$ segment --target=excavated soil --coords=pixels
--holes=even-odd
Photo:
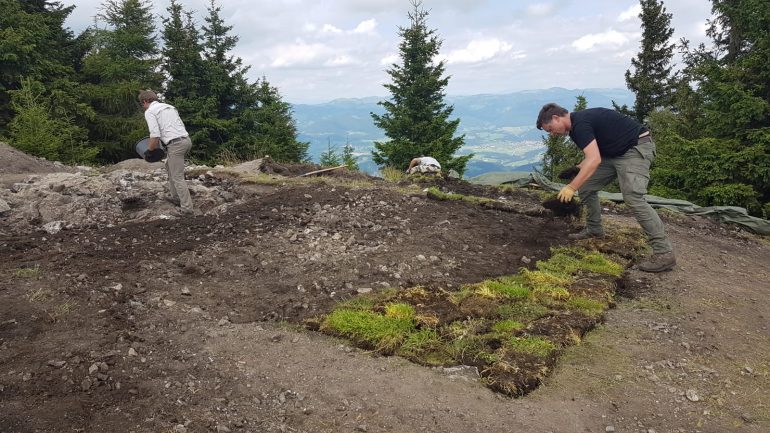
[[[486,208],[460,201],[439,201],[428,198],[422,186],[395,185],[343,170],[299,183],[291,179],[316,167],[262,165],[263,180],[246,182],[230,173],[209,172],[189,177],[200,215],[181,219],[167,215],[172,206],[162,200],[162,168],[146,167],[138,174],[126,168],[77,175],[108,185],[88,194],[69,177],[57,188],[40,164],[32,178],[6,180],[9,190],[0,195],[12,208],[0,215],[0,429],[4,432],[548,432],[762,432],[770,428],[770,333],[767,329],[770,251],[766,241],[698,219],[668,220],[667,226],[678,252],[679,266],[672,272],[652,276],[629,270],[621,285],[622,296],[601,325],[557,363],[556,372],[531,395],[513,400],[485,388],[472,368],[425,368],[396,357],[381,357],[301,327],[303,320],[330,311],[336,303],[364,292],[418,286],[445,290],[518,271],[548,257],[550,247],[563,245],[572,226],[569,219]],[[449,179],[437,185],[444,191],[502,199],[511,207],[526,209],[539,205],[539,196],[519,191],[504,192]],[[93,210],[99,200],[115,204],[100,210],[102,218],[78,218],[78,202]],[[67,212],[40,210],[32,218],[24,204],[36,198],[47,206],[66,206]],[[635,226],[627,216],[612,214],[608,223],[618,227]],[[62,221],[56,231],[45,225],[55,220]]]

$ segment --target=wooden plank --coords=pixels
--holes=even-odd
[[[297,177],[303,177],[318,174],[335,170],[346,167],[346,165],[340,165],[340,166],[318,170],[306,173],[299,176]]]

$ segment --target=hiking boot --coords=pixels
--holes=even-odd
[[[573,240],[582,240],[594,238],[604,238],[604,232],[597,233],[593,233],[589,232],[585,229],[577,233],[568,234],[568,239]]]
[[[180,200],[177,198],[175,198],[169,194],[165,194],[163,198],[166,201],[177,206],[181,205],[180,204]]]
[[[673,252],[668,252],[666,253],[660,253],[654,254],[644,261],[635,266],[636,269],[646,272],[655,273],[672,270],[676,263],[675,257]]]

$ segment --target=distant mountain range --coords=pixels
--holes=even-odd
[[[465,146],[460,150],[460,154],[474,153],[475,157],[469,162],[465,176],[471,177],[490,172],[530,170],[539,164],[544,148],[542,141],[543,132],[535,129],[535,120],[540,109],[545,103],[555,102],[571,110],[574,106],[578,95],[586,96],[589,107],[611,107],[612,102],[633,105],[634,95],[626,89],[577,89],[549,88],[551,89],[522,91],[508,94],[486,94],[466,96],[447,96],[446,102],[454,106],[453,118],[460,118],[459,134],[465,134]],[[374,126],[370,113],[382,114],[384,110],[377,104],[385,97],[368,97],[357,99],[339,99],[319,104],[293,104],[300,140],[310,142],[309,154],[316,163],[321,155],[330,145],[340,153],[345,143],[349,142],[354,148],[362,170],[372,174],[377,173],[377,166],[371,161],[371,152],[374,147],[373,142],[386,139],[383,131]]]

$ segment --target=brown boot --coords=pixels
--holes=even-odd
[[[642,271],[647,272],[656,273],[671,270],[676,264],[676,260],[673,252],[668,252],[666,253],[662,253],[654,254],[644,261],[636,265],[636,268]]]
[[[573,240],[581,240],[595,238],[604,238],[604,232],[594,233],[588,232],[585,228],[583,230],[577,233],[568,234],[568,239]]]

